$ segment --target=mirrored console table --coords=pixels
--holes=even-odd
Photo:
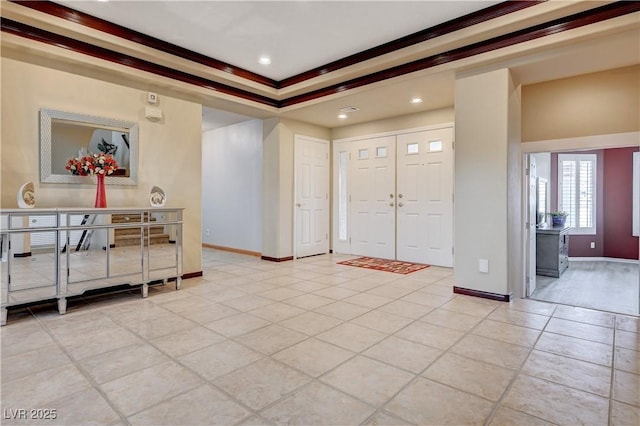
[[[142,287],[142,296],[147,297],[149,284],[156,282],[166,283],[175,278],[176,290],[181,287],[182,265],[182,232],[183,208],[163,208],[128,208],[84,209],[80,208],[36,209],[6,209],[0,211],[0,236],[1,324],[6,325],[8,307],[49,300],[57,300],[59,313],[64,315],[68,297],[79,296],[88,291],[126,285]]]

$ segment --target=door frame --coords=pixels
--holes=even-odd
[[[536,268],[537,258],[535,248],[531,242],[537,240],[531,236],[532,228],[530,225],[531,220],[537,220],[537,217],[530,218],[531,204],[530,170],[531,157],[536,153],[524,153],[522,164],[522,212],[523,216],[522,223],[524,225],[523,250],[522,268],[523,272],[522,297],[530,297],[530,284],[531,280],[536,280]],[[536,262],[530,262],[532,256],[536,258]],[[536,182],[536,191],[538,190]],[[526,280],[529,276],[529,282]]]
[[[368,139],[391,136],[396,136],[401,134],[451,128],[453,132],[453,141],[455,147],[455,127],[454,122],[446,122],[433,125],[401,129],[377,133],[354,136],[345,138],[333,139],[331,146],[332,165],[331,208],[332,227],[331,234],[331,248],[333,252],[346,254],[350,253],[350,244],[349,240],[340,240],[339,235],[339,183],[337,178],[339,171],[339,158],[340,152],[350,152],[347,148],[351,142]],[[455,240],[455,197],[454,199],[454,210],[452,213],[453,227],[452,232],[453,244]],[[455,150],[452,161],[454,196],[455,194]],[[349,168],[351,159],[347,159],[347,171]],[[349,228],[348,219],[347,221],[347,231]],[[455,256],[454,258],[454,267],[455,265]]]
[[[613,148],[633,147],[637,147],[637,142],[640,137],[640,131],[633,132],[598,135],[560,139],[523,142],[520,144],[523,157],[528,154],[548,152],[554,152],[558,153],[564,151],[589,150]],[[508,289],[513,293],[514,298],[527,298],[526,291],[526,271],[523,265],[520,283],[520,285],[515,284]],[[525,191],[522,191],[522,217],[523,223],[526,223],[526,214],[529,203]],[[526,266],[527,254],[523,249],[521,263]],[[523,185],[526,181],[526,175],[523,178]],[[524,166],[522,172],[524,176]],[[523,239],[527,235],[522,235]]]
[[[327,146],[327,157],[325,161],[326,171],[324,178],[326,183],[327,193],[327,209],[323,221],[325,224],[328,236],[325,243],[326,253],[329,253],[331,249],[331,238],[332,233],[331,226],[331,207],[332,198],[330,195],[331,189],[331,144],[329,140],[322,139],[300,134],[294,134],[293,165],[293,169],[294,179],[292,203],[293,233],[293,255],[294,259],[298,258],[297,254],[298,250],[298,210],[296,207],[296,201],[298,186],[298,146],[298,141],[302,139],[323,144]]]

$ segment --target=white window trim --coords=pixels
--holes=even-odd
[[[338,220],[335,222],[337,226],[337,236],[338,242],[348,243],[348,201],[349,201],[347,192],[348,184],[349,154],[347,150],[340,150],[336,153],[337,163],[337,174],[335,174],[337,182],[337,195],[336,193],[337,204],[335,208]]]
[[[563,210],[562,201],[562,193],[561,189],[562,185],[562,162],[571,160],[580,161],[590,161],[593,163],[592,184],[593,191],[592,198],[592,227],[571,227],[568,234],[579,235],[595,235],[597,232],[597,154],[558,154],[558,181],[557,188],[558,210]]]

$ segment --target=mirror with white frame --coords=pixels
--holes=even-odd
[[[96,153],[103,152],[112,155],[118,164],[118,170],[107,178],[104,183],[119,185],[137,185],[138,171],[138,124],[134,122],[47,109],[40,109],[40,159],[41,183],[84,183],[89,184],[93,182],[91,177],[73,175],[65,169],[68,160],[89,153]]]

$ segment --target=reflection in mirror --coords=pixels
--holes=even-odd
[[[138,123],[126,121],[46,109],[41,109],[40,115],[41,183],[92,183],[92,178],[72,175],[65,169],[68,159],[92,153],[104,152],[112,155],[118,163],[118,170],[104,181],[108,184],[125,185],[137,185],[138,133]]]
[[[152,280],[162,279],[173,274],[177,267],[177,255],[175,241],[175,237],[178,231],[177,225],[166,225],[157,227],[162,229],[162,234],[165,238],[159,239],[153,238],[153,236],[149,238],[148,248],[149,256],[149,279]]]
[[[56,279],[55,248],[50,246],[41,248],[36,245],[31,245],[30,255],[16,257],[15,253],[11,252],[12,257],[7,276],[3,273],[3,286],[10,275],[10,282],[8,282],[9,302],[15,304],[38,300],[56,298]],[[18,232],[9,235],[11,247],[23,247],[24,242],[31,238],[31,234]],[[40,232],[44,238],[50,238],[55,242],[55,231]]]
[[[108,241],[108,229],[94,229],[89,237],[88,235],[84,238],[89,238],[87,244],[83,244],[79,251],[72,250],[68,251],[69,261],[69,270],[68,283],[73,283],[83,281],[107,279],[107,257],[106,250],[103,249],[104,242]],[[90,283],[83,283],[84,290],[92,287]],[[69,293],[74,293],[78,290],[69,288]],[[102,286],[102,283],[97,283],[98,287]]]
[[[142,279],[142,264],[140,260],[142,257],[141,245],[134,245],[132,246],[116,247],[110,248],[109,259],[109,266],[110,276],[114,278],[114,284],[120,284],[123,280],[116,277],[127,277],[133,275],[139,276],[138,281],[133,280],[136,283]],[[137,230],[140,234],[140,228],[132,228],[132,230]]]

